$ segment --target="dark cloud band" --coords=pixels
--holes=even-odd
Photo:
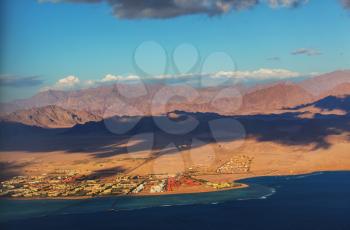
[[[236,10],[249,8],[255,6],[258,2],[258,0],[222,0],[218,1],[196,0],[155,0],[151,1],[133,0],[107,0],[113,8],[113,13],[120,18],[134,19],[141,18],[170,18],[185,15],[201,14],[205,14],[209,16],[213,16],[222,14],[232,10]]]
[[[210,16],[220,15],[231,11],[251,8],[262,2],[266,3],[273,8],[286,7],[294,8],[307,3],[310,0],[37,0],[40,2],[50,2],[57,3],[61,2],[80,3],[108,3],[112,8],[113,14],[119,18],[126,19],[149,19],[153,18],[158,19],[172,18],[187,15],[202,14]],[[350,0],[339,0],[345,8],[350,9]]]
[[[0,86],[15,87],[29,87],[41,85],[44,82],[36,76],[22,77],[11,76],[5,75],[7,76],[0,76]]]
[[[344,8],[349,9],[350,9],[350,0],[339,0],[341,1]]]
[[[315,56],[321,55],[323,54],[319,51],[315,49],[307,48],[301,48],[296,50],[290,53],[293,55],[300,55]]]
[[[39,0],[39,2],[50,2],[57,3],[61,2],[80,3],[108,3],[112,8],[113,14],[119,18],[126,19],[164,19],[187,15],[202,14],[210,16],[220,15],[233,10],[238,10],[250,8],[256,6],[259,2],[259,0]],[[291,0],[295,2],[300,0]]]

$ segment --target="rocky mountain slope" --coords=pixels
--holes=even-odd
[[[83,124],[89,121],[97,121],[101,120],[101,117],[85,111],[69,110],[53,105],[47,106],[18,111],[2,117],[1,120],[8,122],[14,122],[34,126],[46,128],[58,128],[71,127],[77,124]]]

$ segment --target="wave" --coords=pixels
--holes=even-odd
[[[271,188],[271,192],[270,193],[260,197],[259,199],[266,199],[271,196],[275,194],[276,192],[277,191],[273,188]]]
[[[306,174],[295,176],[296,179],[298,179],[314,176],[321,175],[324,173],[322,172],[316,172],[314,173]]]

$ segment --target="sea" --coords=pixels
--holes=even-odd
[[[236,230],[289,230],[350,230],[350,172],[322,172],[304,175],[259,177],[239,181],[250,185],[246,188],[206,193],[174,195],[123,197],[109,197],[78,200],[14,200],[4,199],[0,200],[0,229],[27,229],[44,230],[111,229],[115,230],[134,229],[144,229],[185,230],[189,229],[214,230],[219,229]]]

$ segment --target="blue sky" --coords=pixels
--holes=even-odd
[[[251,9],[245,9],[211,17],[204,14],[188,15],[169,18],[153,19],[123,19],[112,14],[110,6],[106,3],[89,4],[65,3],[39,3],[34,0],[5,0],[0,2],[2,10],[1,30],[1,76],[6,79],[1,86],[1,101],[7,101],[18,98],[23,98],[33,95],[41,89],[55,86],[59,80],[71,76],[78,78],[80,83],[88,81],[98,81],[107,75],[120,76],[137,75],[142,77],[142,73],[135,67],[133,60],[136,48],[145,41],[154,41],[164,48],[169,61],[176,47],[184,43],[190,44],[199,51],[200,63],[209,55],[215,52],[224,52],[233,58],[235,65],[235,71],[252,71],[262,69],[282,69],[303,74],[328,72],[340,69],[350,69],[350,10],[346,10],[337,0],[310,1],[306,4],[296,8],[282,7],[273,9],[265,4],[260,4]],[[158,75],[158,63],[164,63],[162,53],[157,51],[145,54],[142,64]],[[191,54],[184,53],[177,61],[178,66],[191,62]],[[220,68],[223,64],[220,58],[211,60],[210,65]],[[164,74],[178,74],[171,65]],[[33,84],[16,85],[16,82],[24,79]],[[199,72],[201,68],[195,68],[190,72]]]

